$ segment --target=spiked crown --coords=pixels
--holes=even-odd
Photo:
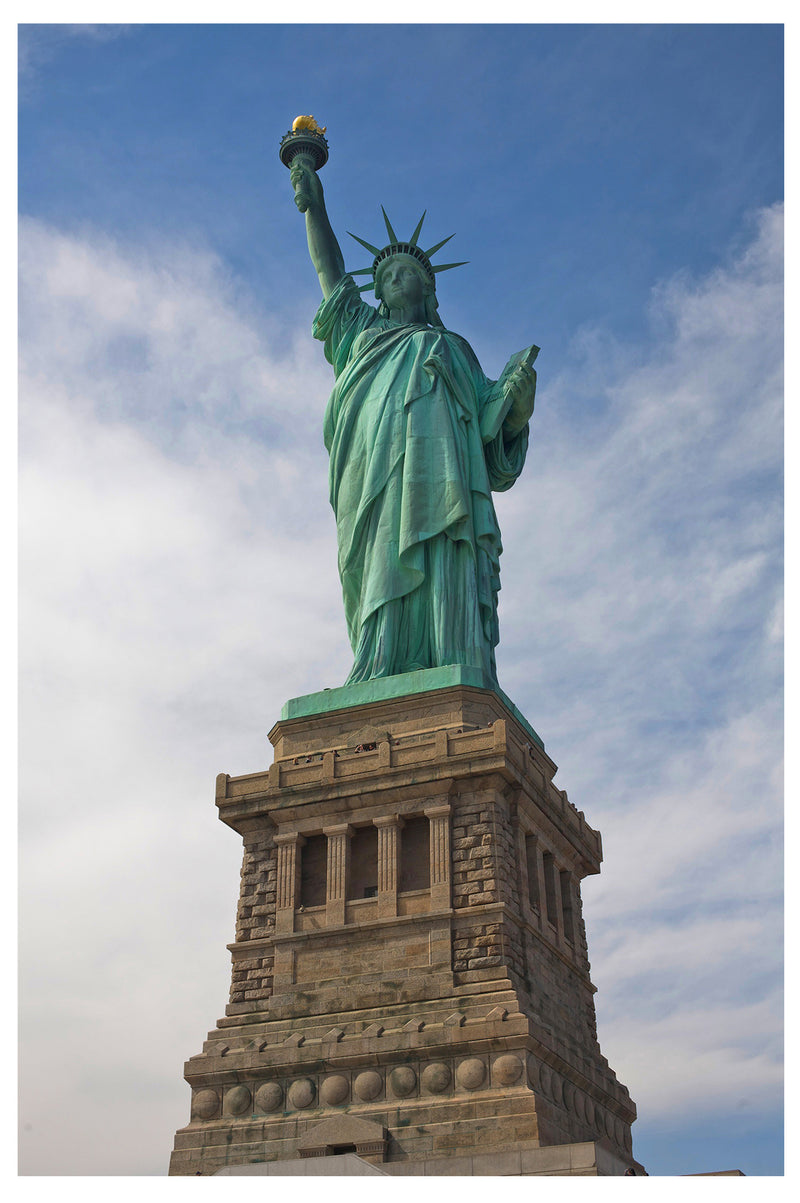
[[[466,262],[433,265],[430,257],[443,247],[454,235],[449,236],[425,252],[417,243],[426,214],[425,210],[408,242],[401,241],[395,232],[382,205],[381,208],[390,242],[382,249],[349,232],[351,236],[375,256],[371,267],[355,270],[352,275],[371,275],[373,280],[359,287],[359,292],[374,289],[379,266],[392,256],[399,254],[408,255],[418,262],[435,288],[435,274],[462,265]]]

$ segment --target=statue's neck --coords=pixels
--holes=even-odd
[[[392,307],[389,311],[389,315],[390,319],[401,324],[427,324],[424,304],[397,309]]]

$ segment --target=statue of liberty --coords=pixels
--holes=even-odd
[[[305,213],[309,251],[324,297],[313,323],[313,335],[322,341],[336,380],[324,418],[324,441],[330,457],[330,499],[336,517],[339,572],[354,663],[346,684],[447,665],[478,667],[496,684],[495,648],[499,640],[497,609],[501,539],[491,492],[509,489],[523,469],[535,396],[534,346],[512,357],[498,382],[487,379],[467,341],[445,328],[439,316],[435,288],[436,273],[462,264],[432,265],[431,258],[449,238],[426,251],[418,244],[424,216],[406,242],[397,237],[384,211],[389,243],[381,249],[353,235],[373,256],[372,266],[350,275],[329,221],[317,168],[328,156],[320,160],[302,152],[286,158],[298,208]],[[360,293],[374,287],[378,309],[364,302]],[[359,289],[352,276],[369,275],[370,281]]]

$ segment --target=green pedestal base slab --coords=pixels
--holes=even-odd
[[[478,668],[462,665],[450,665],[444,667],[415,671],[325,690],[291,699],[282,707],[281,720],[289,720],[416,694],[458,686],[466,686],[491,691],[498,696],[539,747],[544,750],[543,741],[509,698],[489,676]]]

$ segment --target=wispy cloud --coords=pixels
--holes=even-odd
[[[105,42],[127,35],[133,27],[126,24],[48,24],[19,24],[18,29],[18,72],[21,97],[28,98],[34,89],[39,77],[49,62],[67,46],[77,41]]]
[[[215,824],[212,794],[217,771],[245,772],[269,761],[266,734],[286,697],[344,677],[347,664],[319,421],[328,378],[304,345],[273,325],[270,341],[217,259],[198,252],[134,248],[125,253],[103,238],[75,239],[30,222],[22,223],[21,629],[23,810],[24,969],[25,1068],[23,1162],[31,1173],[164,1173],[171,1130],[186,1121],[180,1066],[188,1052],[185,1015],[200,1033],[224,1005],[240,853],[237,840]],[[95,1133],[109,1130],[109,1101],[122,1083],[131,1094],[120,1110],[146,1131],[144,1161],[121,1164],[109,1145],[99,1150]],[[166,1066],[175,1084],[142,1082],[141,1065],[157,1078]],[[58,1064],[68,1096],[45,1085]],[[59,997],[58,1033],[52,1028],[47,999]],[[53,947],[45,964],[35,949],[40,938]]]
[[[607,859],[600,879],[585,882],[584,897],[604,1051],[650,1121],[678,1106],[680,1070],[691,1075],[697,1108],[724,1107],[727,1090],[780,1107],[781,953],[782,570],[781,472],[782,442],[782,210],[777,207],[754,216],[749,240],[708,277],[667,280],[653,295],[651,346],[630,348],[609,344],[602,331],[584,331],[576,344],[577,361],[541,396],[538,431],[541,454],[524,486],[504,499],[506,645],[499,657],[506,687],[543,735],[572,799],[602,831]],[[758,1025],[744,1019],[751,1009],[759,1013]]]
[[[22,565],[23,1009],[23,1169],[39,1173],[163,1173],[171,1130],[187,1121],[187,1096],[180,1068],[224,1006],[237,883],[238,841],[214,822],[213,775],[251,771],[271,759],[265,735],[286,697],[341,682],[349,669],[320,426],[330,378],[319,347],[288,318],[263,312],[214,254],[195,246],[125,246],[90,231],[79,237],[29,220],[22,223]],[[497,503],[505,540],[500,680],[562,764],[559,780],[604,836],[606,866],[584,889],[603,1052],[633,1093],[644,1122],[673,1115],[690,1065],[696,1114],[724,1107],[733,1093],[765,1105],[779,1096],[780,513],[780,210],[764,211],[731,260],[706,278],[667,280],[653,296],[653,340],[635,349],[616,345],[600,330],[581,332],[572,362],[555,381],[543,376],[527,476]],[[121,1165],[109,1135],[114,1124],[143,1133],[137,1165]],[[59,1023],[51,1025],[51,998],[59,999]]]

